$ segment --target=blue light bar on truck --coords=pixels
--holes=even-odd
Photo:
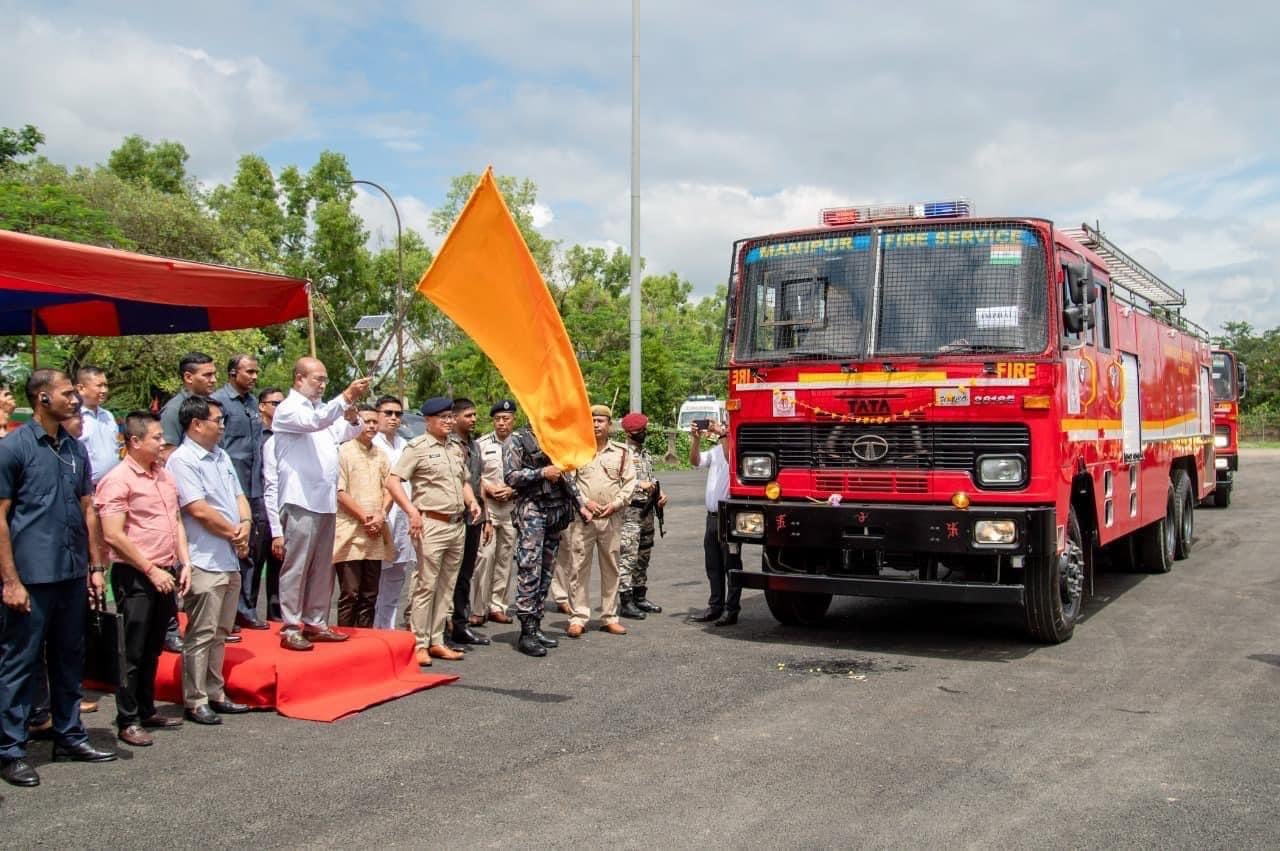
[[[821,211],[820,223],[829,226],[849,225],[883,220],[921,218],[965,218],[971,216],[971,207],[967,198],[951,201],[872,205],[853,207],[825,208]]]

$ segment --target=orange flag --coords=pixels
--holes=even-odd
[[[542,448],[557,466],[577,470],[597,454],[586,388],[570,340],[551,295],[494,180],[491,167],[486,170],[417,288],[469,336],[496,365],[529,419]]]

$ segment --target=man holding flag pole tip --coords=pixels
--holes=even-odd
[[[491,167],[484,172],[417,289],[476,342],[500,372],[531,423],[517,458],[511,456],[519,432],[508,441],[505,481],[519,493],[515,506],[520,552],[533,552],[536,547],[542,558],[521,561],[516,611],[522,620],[521,649],[533,656],[546,654],[539,626],[551,570],[558,546],[559,531],[550,528],[557,525],[570,522],[575,510],[589,520],[589,513],[571,495],[572,481],[562,474],[589,464],[597,452],[586,389],[572,346],[553,299],[498,188]],[[522,511],[530,519],[555,505],[556,523],[546,524],[548,535],[536,534],[543,524],[521,521]],[[533,462],[543,456],[547,462],[536,469]]]

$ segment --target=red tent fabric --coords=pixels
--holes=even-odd
[[[214,331],[266,326],[308,316],[308,284],[305,280],[221,266],[164,258],[0,230],[0,335],[32,334],[46,334],[108,336]]]

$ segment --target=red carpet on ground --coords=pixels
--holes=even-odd
[[[279,624],[272,623],[269,630],[242,629],[242,642],[226,646],[224,668],[228,698],[258,708],[273,708],[287,717],[330,722],[373,705],[458,679],[456,675],[423,674],[414,660],[414,636],[406,631],[340,628],[352,637],[341,643],[317,643],[311,652],[288,651],[279,646]],[[160,660],[156,684],[156,699],[183,704],[179,656],[164,652]]]

